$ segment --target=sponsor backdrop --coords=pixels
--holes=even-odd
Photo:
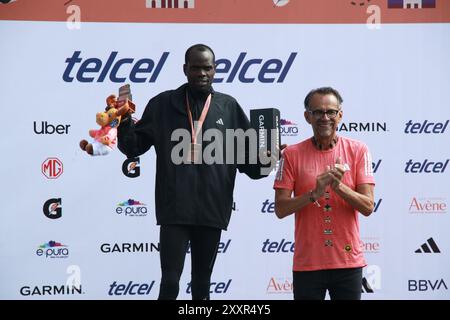
[[[255,108],[277,107],[282,113],[282,143],[293,144],[311,136],[311,128],[304,122],[302,101],[311,88],[329,85],[337,88],[344,97],[344,118],[338,134],[365,141],[371,150],[377,185],[375,212],[369,217],[360,216],[362,243],[367,261],[362,287],[363,299],[448,299],[450,280],[449,192],[450,153],[448,149],[450,112],[447,100],[450,69],[450,1],[349,1],[280,1],[274,0],[216,1],[31,1],[19,0],[0,4],[0,64],[1,110],[4,117],[0,145],[3,155],[1,170],[0,277],[2,299],[151,299],[157,298],[160,279],[158,229],[155,223],[154,195],[155,155],[153,150],[136,159],[127,159],[116,149],[105,157],[90,157],[79,149],[78,141],[88,138],[88,129],[98,129],[94,115],[105,108],[105,98],[126,83],[130,84],[139,119],[148,100],[159,92],[177,87],[185,81],[182,70],[185,49],[195,43],[206,43],[215,50],[218,63],[215,89],[235,96],[246,112]],[[238,174],[234,196],[234,206],[230,227],[223,234],[211,286],[212,299],[292,299],[293,216],[280,221],[274,214],[273,175],[257,182]],[[180,288],[180,298],[190,299],[190,257],[188,253]]]

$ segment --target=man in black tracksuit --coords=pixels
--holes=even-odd
[[[179,281],[182,273],[188,242],[191,246],[192,273],[191,286],[193,299],[209,299],[210,280],[222,229],[226,230],[231,216],[236,169],[254,179],[262,178],[259,164],[236,164],[235,160],[231,165],[225,162],[225,149],[226,141],[221,145],[224,151],[222,164],[188,163],[174,164],[172,150],[180,141],[172,141],[172,133],[178,129],[184,129],[196,136],[191,125],[194,121],[205,120],[200,130],[217,129],[226,138],[226,129],[250,129],[250,124],[244,112],[233,97],[214,91],[211,86],[215,73],[215,58],[213,50],[205,45],[195,45],[186,50],[184,69],[188,82],[177,89],[164,92],[151,99],[146,107],[141,120],[134,124],[128,116],[118,128],[118,148],[128,157],[135,157],[141,155],[154,146],[157,156],[157,162],[155,196],[157,225],[160,225],[160,253],[162,276],[159,295],[159,299],[176,299],[179,291]],[[205,148],[209,143],[199,141],[200,148]],[[248,150],[245,157],[248,161]]]

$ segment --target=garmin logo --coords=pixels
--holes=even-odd
[[[33,286],[35,287],[28,286],[24,286],[20,288],[20,295],[25,296],[50,296],[71,295],[79,295],[84,293],[81,285],[77,286],[59,285],[61,286],[53,285],[44,285],[42,286]]]
[[[109,243],[105,243],[100,246],[101,253],[134,253],[153,252],[155,251],[159,252],[159,243],[117,243],[111,244]]]
[[[341,132],[384,132],[388,131],[386,122],[351,122],[347,123],[343,123],[339,125],[338,124],[337,131]]]
[[[265,128],[265,120],[264,115],[260,115],[258,119],[259,121],[259,129],[258,127],[259,135],[258,133],[259,141],[259,148],[266,148],[266,132],[264,128]]]

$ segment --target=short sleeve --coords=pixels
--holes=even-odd
[[[291,154],[289,148],[283,151],[279,161],[279,167],[275,179],[273,189],[283,189],[294,190],[295,186],[295,171],[293,166]]]
[[[372,165],[372,157],[370,152],[368,148],[365,144],[362,144],[360,150],[360,156],[358,157],[358,161],[356,165],[356,185],[363,184],[375,184],[375,182]]]

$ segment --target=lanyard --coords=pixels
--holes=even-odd
[[[204,105],[203,110],[197,124],[197,130],[194,129],[194,125],[188,97],[188,93],[186,91],[186,107],[189,120],[190,123],[192,136],[191,135],[192,143],[196,145],[198,133],[201,131],[204,121],[209,110],[211,99],[211,94],[209,94]]]

